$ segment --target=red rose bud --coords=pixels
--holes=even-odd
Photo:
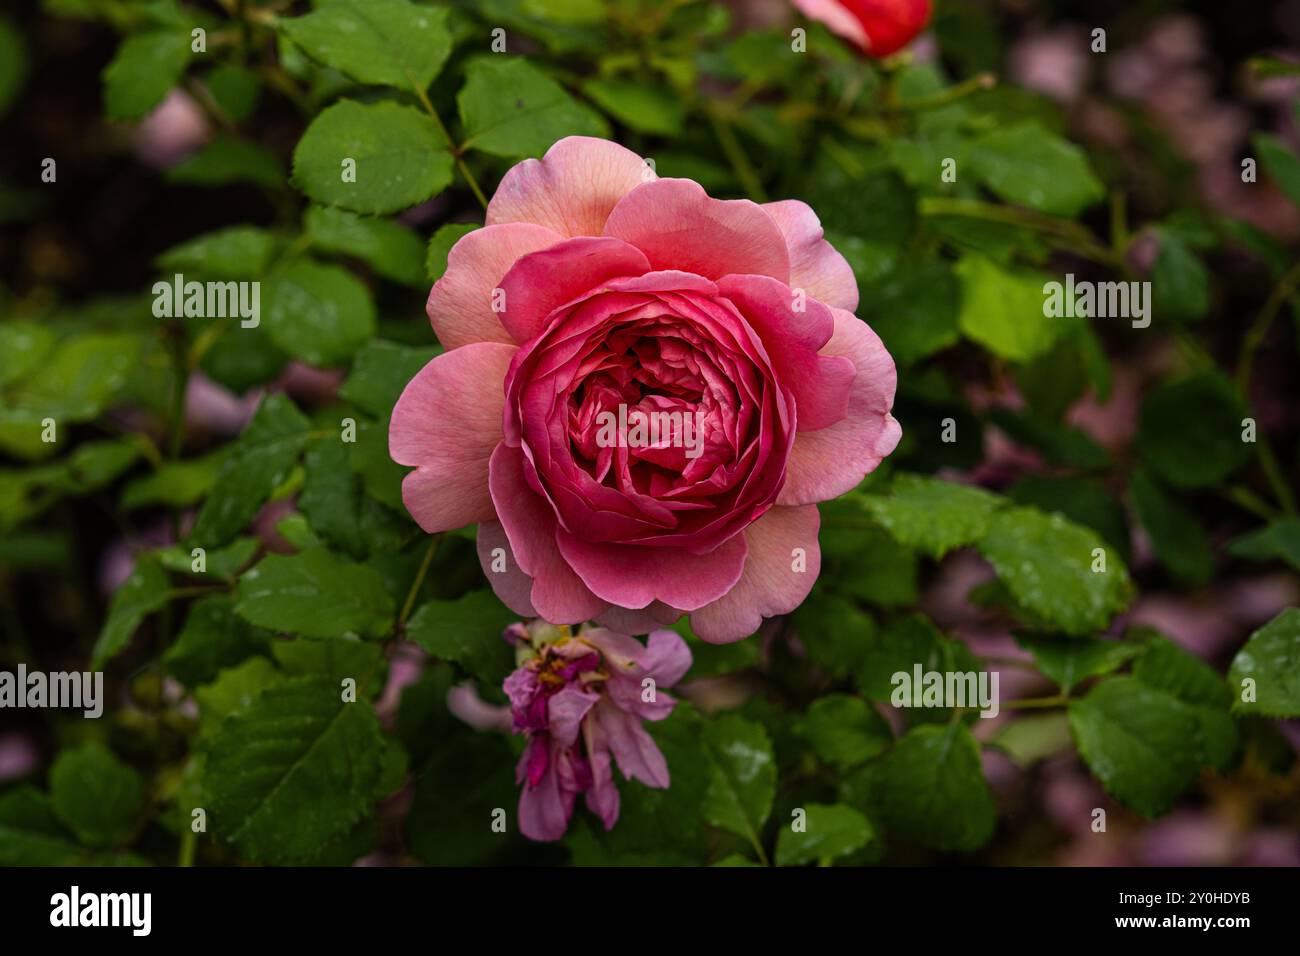
[[[932,12],[931,0],[794,0],[795,5],[806,15],[825,24],[829,29],[853,42],[865,52],[874,57],[885,57],[903,48],[919,35],[928,23]]]

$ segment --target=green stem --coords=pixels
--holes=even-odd
[[[459,170],[482,208],[486,211],[488,204],[485,195],[464,160],[463,153],[468,144],[457,145],[429,99],[426,92],[410,75],[408,70],[408,78],[424,110],[430,116],[452,155]]]
[[[921,215],[930,217],[953,216],[1028,228],[1054,238],[1060,246],[1084,258],[1119,269],[1123,268],[1123,258],[1104,244],[1087,228],[1076,223],[1024,209],[968,199],[937,197],[926,197],[921,200],[919,207]]]
[[[943,107],[978,92],[994,88],[998,81],[994,73],[984,72],[935,94],[906,100],[896,100],[890,106],[891,110],[899,112],[910,112],[923,111]]]
[[[1236,376],[1238,386],[1244,398],[1248,398],[1249,389],[1255,353],[1263,343],[1275,318],[1288,299],[1295,294],[1300,283],[1300,262],[1297,262],[1278,280],[1264,306],[1247,331],[1243,341],[1242,353],[1239,359]]]
[[[419,590],[426,576],[439,540],[440,535],[433,535],[426,550],[420,566],[409,590],[396,623],[396,629],[399,631],[403,629],[412,610]]]
[[[195,857],[198,837],[191,826],[187,826],[182,835],[179,851],[178,866],[187,868],[193,866]]]
[[[1047,697],[1027,698],[1005,702],[1000,705],[1001,710],[1015,710],[1044,709],[1065,706],[1068,702],[1068,697],[1063,694]]]

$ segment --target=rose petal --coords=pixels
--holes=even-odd
[[[477,343],[436,356],[408,383],[394,407],[389,428],[389,453],[396,463],[419,467],[403,481],[403,500],[409,512],[426,532],[435,533],[494,518],[495,514],[485,474],[493,450],[502,438],[504,378],[516,348],[512,345]]]
[[[539,615],[553,624],[575,624],[592,618],[606,609],[607,602],[597,597],[562,557],[556,545],[557,522],[549,506],[528,484],[523,473],[523,452],[502,442],[493,453],[489,465],[489,486],[500,519],[520,569],[533,579],[530,600]]]
[[[804,290],[810,296],[831,307],[854,311],[859,303],[859,292],[855,276],[847,261],[825,238],[819,218],[810,206],[797,199],[763,204],[763,208],[776,223],[786,240],[791,264],[790,286]]]
[[[674,548],[635,546],[586,541],[560,528],[556,535],[560,554],[593,593],[608,603],[627,608],[645,608],[656,600],[690,611],[720,598],[739,580],[745,561],[744,535],[737,534],[709,554],[696,555]]]
[[[654,171],[640,156],[608,140],[574,136],[557,141],[540,160],[528,159],[511,168],[502,179],[487,209],[486,218],[488,225],[519,222],[543,226],[565,237],[601,235],[610,212],[625,195],[642,183],[656,178]]]
[[[719,291],[733,303],[760,335],[784,386],[795,395],[798,430],[817,430],[842,420],[847,413],[855,369],[852,362],[841,356],[818,353],[833,335],[835,321],[830,309],[813,299],[803,301],[803,311],[796,311],[791,287],[764,276],[750,275],[731,275],[718,280]]]
[[[778,505],[803,505],[831,499],[852,490],[895,448],[901,435],[901,427],[891,414],[897,378],[894,362],[879,338],[866,323],[846,311],[832,309],[835,319],[835,333],[822,354],[845,356],[853,362],[857,370],[852,389],[847,417],[830,427],[815,431],[798,430],[787,464],[786,482],[778,499]]]
[[[854,43],[865,51],[870,49],[870,42],[866,33],[860,22],[845,8],[840,0],[794,0],[795,6],[808,17],[821,22],[834,32]]]
[[[604,233],[631,243],[643,251],[654,269],[675,269],[714,279],[730,274],[766,275],[788,282],[791,266],[784,239],[774,220],[759,206],[747,200],[719,200],[710,198],[700,185],[687,179],[659,179],[637,187],[617,204],[605,225]]]
[[[531,601],[532,579],[520,569],[500,520],[484,521],[478,525],[476,546],[481,565],[495,594],[511,610],[524,617],[535,617],[539,616]],[[497,549],[501,549],[502,554],[493,554]]]
[[[555,308],[587,294],[612,279],[623,277],[639,277],[650,270],[649,263],[644,254],[634,246],[616,239],[584,236],[566,240],[520,258],[501,280],[500,287],[504,293],[505,310],[500,318],[506,331],[519,343],[528,342],[543,330],[546,319]]]
[[[450,249],[446,272],[433,287],[427,301],[426,310],[439,341],[449,350],[477,342],[514,343],[493,306],[493,293],[518,258],[560,242],[565,237],[553,231],[533,224],[512,223],[503,225],[491,225],[466,234]]]
[[[744,572],[736,586],[718,600],[691,614],[691,627],[700,638],[711,643],[731,643],[749,636],[759,628],[764,618],[791,612],[806,598],[820,572],[820,550],[818,541],[819,513],[815,506],[775,507],[747,528],[745,534],[749,550]],[[796,570],[796,549],[803,549],[803,570]]]

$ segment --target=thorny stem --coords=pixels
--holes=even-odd
[[[983,72],[933,95],[903,100],[896,100],[889,105],[890,110],[898,112],[912,112],[934,109],[949,105],[974,93],[994,88],[998,81],[995,73]]]
[[[717,108],[706,105],[706,112],[716,137],[736,175],[747,195],[752,201],[762,203],[768,200],[759,178],[745,154],[732,129],[728,118]]]

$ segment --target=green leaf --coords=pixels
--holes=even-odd
[[[279,685],[285,677],[265,656],[253,656],[232,667],[223,668],[213,681],[196,689],[195,696],[200,708],[200,737],[207,738],[227,717],[246,711],[266,689]]]
[[[860,812],[844,805],[809,804],[802,808],[806,815],[802,823],[803,829],[797,832],[792,826],[783,826],[777,840],[776,861],[777,866],[797,866],[815,862],[826,862],[852,854],[867,844],[875,835],[870,823]]]
[[[362,83],[376,84],[423,91],[429,87],[452,51],[452,38],[446,24],[448,10],[417,5],[401,0],[347,0],[323,5],[305,16],[279,20],[278,27],[293,41],[315,59]]]
[[[1282,518],[1271,523],[1264,528],[1236,539],[1228,543],[1226,551],[1233,556],[1255,560],[1283,560],[1296,570],[1300,570],[1300,518]]]
[[[1003,505],[1003,499],[982,489],[914,474],[898,474],[894,478],[887,495],[867,496],[863,501],[870,514],[901,544],[940,558],[950,550],[975,543],[986,533],[990,516]]]
[[[1152,316],[1182,322],[1194,321],[1204,317],[1210,306],[1210,275],[1203,262],[1176,233],[1167,229],[1158,229],[1160,239],[1159,250],[1151,275],[1151,304]]]
[[[395,282],[419,288],[426,288],[425,263],[426,247],[424,241],[412,231],[390,220],[362,217],[338,208],[313,206],[306,211],[306,230],[314,246],[319,249],[358,258],[368,263],[378,274]]]
[[[365,494],[361,478],[352,472],[346,445],[331,436],[314,443],[305,457],[305,480],[297,502],[313,532],[326,542],[356,557],[397,550],[419,530],[408,520]]]
[[[257,539],[248,536],[236,539],[225,547],[203,552],[202,570],[197,570],[195,564],[198,556],[194,555],[194,549],[179,544],[156,552],[161,563],[167,570],[200,579],[232,581],[240,570],[248,564],[260,546]]]
[[[1058,512],[1074,523],[1092,529],[1106,542],[1117,549],[1124,559],[1128,561],[1130,546],[1130,534],[1125,508],[1105,484],[1097,480],[1079,477],[1026,474],[1016,481],[1006,492],[1007,497],[1018,504],[1032,506],[1044,512]]]
[[[339,206],[360,213],[384,214],[399,211],[438,194],[452,181],[452,158],[432,120],[416,110],[389,102],[365,104],[344,100],[325,108],[312,122],[293,151],[293,182],[313,200],[324,205]],[[355,182],[350,180],[348,159],[355,163]]]
[[[0,409],[0,420],[39,426],[43,418],[52,417],[60,425],[94,419],[110,404],[124,385],[143,348],[143,342],[136,334],[88,333],[66,339],[41,361],[38,367],[18,385],[7,408]]]
[[[341,687],[342,680],[350,678],[356,682],[358,695],[370,696],[382,688],[383,671],[380,665],[383,658],[383,650],[379,644],[348,639],[321,641],[299,639],[275,642],[272,646],[273,657],[288,676],[329,678],[336,687]]]
[[[162,658],[169,672],[186,685],[192,688],[214,681],[223,669],[233,667],[250,657],[268,651],[269,645],[268,636],[254,628],[235,615],[233,599],[225,595],[209,595],[191,605],[182,630]]]
[[[144,785],[140,775],[101,744],[93,742],[60,752],[50,771],[51,806],[58,817],[83,843],[94,846],[109,846],[122,844],[132,836],[144,806]]]
[[[609,130],[598,115],[574,101],[560,85],[523,59],[494,55],[471,60],[466,69],[466,83],[456,98],[465,135],[462,146],[513,159],[541,155],[556,141],[569,135],[606,136]]]
[[[21,90],[27,76],[29,65],[23,36],[8,18],[0,18],[0,114],[5,113]]]
[[[455,662],[488,685],[499,685],[513,668],[513,655],[501,635],[505,627],[518,620],[519,616],[504,606],[492,591],[484,589],[471,592],[454,601],[431,601],[421,606],[407,623],[407,636],[435,657]]]
[[[1042,275],[1009,270],[981,256],[966,255],[954,267],[962,283],[963,297],[958,324],[965,335],[999,357],[1014,361],[1026,361],[1047,351],[1066,328],[1064,320],[1048,318],[1045,314],[1044,282]]]
[[[1072,732],[1081,755],[1110,795],[1150,819],[1166,811],[1181,792],[1195,779],[1198,769],[1198,721],[1192,710],[1172,695],[1151,687],[1133,677],[1112,677],[1097,684],[1086,697],[1069,702],[1068,713]]]
[[[835,678],[840,679],[854,671],[863,663],[873,644],[876,633],[875,620],[850,601],[842,597],[814,592],[792,615],[791,620],[800,641],[808,652],[809,658]],[[732,646],[750,645],[755,642],[744,641]]]
[[[968,728],[960,722],[914,727],[882,756],[864,767],[859,780],[846,784],[849,793],[860,792],[865,798],[869,818],[901,837],[943,851],[970,851],[982,846],[991,838],[996,820],[995,805],[982,771],[979,747]]]
[[[1179,488],[1205,487],[1217,484],[1244,465],[1252,456],[1251,445],[1242,441],[1242,422],[1247,413],[1232,383],[1218,372],[1202,372],[1172,383],[1163,384],[1147,393],[1141,409],[1137,446],[1145,461],[1158,477]]]
[[[381,575],[370,567],[349,562],[319,548],[288,556],[270,555],[244,574],[239,581],[236,613],[252,624],[272,630],[323,638],[348,636],[381,637],[391,629],[395,605]]]
[[[283,166],[278,155],[267,147],[258,143],[242,140],[227,134],[220,134],[200,150],[167,171],[166,177],[170,182],[206,186],[215,186],[241,182],[257,185],[274,190],[282,189],[285,181]]]
[[[863,287],[858,313],[870,317],[871,328],[879,335],[898,364],[906,367],[956,344],[960,340],[961,330],[958,322],[961,288],[950,264],[938,259],[918,261],[907,259],[877,282]]]
[[[1239,739],[1236,723],[1228,712],[1232,702],[1232,692],[1217,672],[1202,660],[1155,632],[1147,632],[1146,649],[1134,665],[1133,676],[1147,685],[1171,694],[1187,705],[1200,724],[1199,749],[1202,764],[1220,770],[1228,769],[1237,751]]]
[[[891,701],[895,687],[893,676],[898,673],[912,675],[917,664],[926,672],[977,672],[983,669],[964,643],[946,637],[926,618],[917,613],[894,618],[866,647],[865,660],[856,675],[858,686],[864,696],[871,700]]]
[[[770,739],[761,725],[732,714],[704,723],[704,739],[712,764],[708,791],[702,808],[708,822],[757,843],[771,810],[776,788],[776,767]]]
[[[202,785],[210,804],[212,831],[251,859],[269,863],[292,862],[313,857],[321,845],[349,831],[370,808],[384,765],[383,739],[373,709],[365,702],[343,703],[339,685],[329,678],[292,678],[263,692],[246,710],[226,718],[207,748]]]
[[[106,663],[126,648],[138,627],[148,615],[162,608],[169,600],[169,581],[166,573],[155,557],[146,555],[139,558],[131,575],[113,596],[104,625],[93,649],[90,666],[93,671],[102,670]]]
[[[122,493],[122,507],[128,510],[156,504],[179,508],[191,506],[208,493],[215,483],[225,452],[219,451],[198,459],[166,462],[154,473],[135,479],[128,483]]]
[[[670,90],[634,80],[592,79],[583,85],[583,92],[595,103],[616,119],[634,131],[653,135],[676,136],[680,134],[686,111],[685,103]]]
[[[191,58],[191,38],[187,30],[173,29],[137,33],[124,40],[103,73],[106,116],[111,120],[137,120],[151,111],[180,80]]]
[[[248,225],[235,225],[206,233],[172,247],[157,257],[155,262],[162,269],[199,276],[208,276],[216,278],[249,280],[259,277],[270,264],[278,244],[274,235],[264,229]]]
[[[1038,762],[1063,752],[1072,745],[1068,718],[1064,713],[1023,714],[1001,727],[987,744],[1004,752],[1020,767],[1027,768]]]
[[[267,397],[223,460],[212,492],[200,512],[190,535],[190,544],[207,548],[217,547],[227,542],[253,519],[274,490],[285,480],[307,442],[310,423],[286,396],[277,394]]]
[[[1294,204],[1300,205],[1300,161],[1284,141],[1275,135],[1264,133],[1256,133],[1252,138],[1255,149],[1265,170]]]
[[[1004,509],[993,516],[988,533],[979,544],[979,551],[990,561],[1016,602],[1037,620],[1050,623],[1070,635],[1083,635],[1106,628],[1112,616],[1128,605],[1133,589],[1128,573],[1115,549],[1106,547],[1094,533],[1057,515],[1047,515],[1034,508]],[[1094,572],[1096,549],[1105,553],[1105,570]]]
[[[1051,214],[1072,219],[1104,196],[1104,189],[1093,173],[1082,149],[1050,132],[1035,122],[1024,122],[984,134],[973,143],[970,162],[974,175],[1000,198]]]
[[[426,276],[430,282],[437,282],[446,271],[448,255],[451,249],[462,237],[480,227],[475,223],[446,223],[438,228],[429,241],[426,258]]]
[[[261,91],[257,74],[249,68],[233,63],[223,63],[211,70],[203,79],[216,104],[237,121],[246,120],[255,112],[260,99]]]
[[[1234,696],[1233,711],[1245,714],[1261,714],[1274,717],[1300,717],[1300,609],[1290,608],[1256,631],[1236,655],[1229,670],[1228,681]],[[1253,680],[1254,700],[1244,701],[1243,681]]]
[[[389,417],[399,396],[411,379],[442,350],[436,346],[412,346],[376,339],[365,344],[357,353],[350,375],[339,391],[340,396],[369,414],[379,417]]]
[[[0,386],[8,385],[31,372],[48,353],[55,341],[55,333],[46,326],[33,323],[8,320],[0,326]]]
[[[1213,574],[1214,560],[1210,540],[1196,512],[1162,487],[1143,470],[1139,469],[1131,476],[1129,489],[1136,514],[1149,535],[1156,554],[1178,580],[1193,587],[1207,583]]]
[[[266,333],[276,345],[287,353],[317,367],[326,367],[344,363],[374,334],[376,326],[375,310],[368,288],[345,269],[334,265],[324,265],[308,259],[296,259],[272,274],[267,281]]]
[[[885,749],[893,739],[888,725],[879,713],[861,698],[845,694],[829,694],[815,700],[804,717],[796,725],[797,732],[807,740],[818,757],[826,763],[843,768],[855,766]]]
[[[1017,643],[1033,655],[1035,664],[1041,672],[1055,682],[1067,694],[1079,683],[1087,678],[1106,674],[1118,669],[1142,652],[1142,648],[1133,644],[1087,637],[1076,637],[1034,633],[1016,635]]]
[[[0,866],[12,867],[29,866],[69,866],[83,862],[84,851],[72,840],[57,818],[47,796],[29,784],[17,784],[0,793]]]

